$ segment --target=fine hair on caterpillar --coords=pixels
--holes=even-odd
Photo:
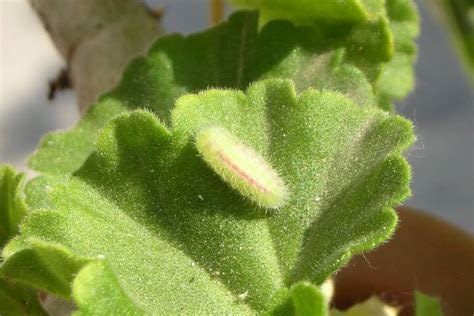
[[[255,151],[225,129],[217,126],[209,126],[203,128],[197,132],[195,142],[196,146],[204,161],[228,184],[234,189],[261,207],[269,209],[277,209],[283,206],[288,199],[289,192],[285,184],[279,175],[265,159]]]

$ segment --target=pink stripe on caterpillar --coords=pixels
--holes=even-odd
[[[288,192],[285,185],[282,180],[265,159],[223,128],[210,126],[202,129],[196,134],[196,146],[203,158],[212,169],[226,182],[233,188],[262,207],[269,208],[280,208],[286,201],[288,196]]]
[[[270,191],[262,185],[260,184],[253,178],[248,175],[236,165],[230,161],[227,156],[226,156],[220,152],[217,152],[219,157],[221,158],[223,162],[233,170],[251,185],[252,185],[258,189],[262,192],[267,193]]]

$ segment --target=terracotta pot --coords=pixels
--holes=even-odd
[[[387,302],[395,304],[402,307],[402,315],[413,315],[413,293],[415,289],[440,298],[445,316],[469,316],[474,315],[474,236],[467,233],[441,220],[416,210],[405,208],[399,208],[400,223],[393,240],[370,253],[353,258],[349,265],[338,273],[335,279],[336,287],[335,299],[334,303],[338,308],[343,309],[366,299],[375,293]]]

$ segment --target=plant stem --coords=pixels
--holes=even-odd
[[[223,0],[209,0],[209,21],[210,25],[216,25],[222,21],[224,13],[224,5]]]

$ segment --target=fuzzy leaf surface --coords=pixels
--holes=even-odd
[[[18,234],[20,222],[25,215],[27,208],[25,202],[25,197],[23,191],[24,173],[17,173],[10,165],[4,165],[0,167],[0,248],[3,248],[7,242],[13,239]],[[11,315],[46,315],[39,302],[37,292],[15,283],[4,279],[0,277],[0,314]]]
[[[261,22],[265,23],[274,19],[286,19],[294,22],[298,25],[316,25],[333,36],[340,36],[345,33],[347,46],[349,50],[349,60],[363,70],[373,85],[380,107],[387,110],[391,109],[391,102],[404,98],[412,89],[414,85],[414,74],[413,65],[416,59],[416,50],[415,40],[419,33],[419,19],[414,0],[356,0],[346,1],[324,0],[318,1],[268,0],[230,0],[236,4],[245,8],[259,9],[261,13]]]
[[[118,87],[105,95],[91,108],[74,129],[66,132],[56,132],[48,135],[42,140],[39,150],[30,158],[29,165],[35,170],[51,174],[66,174],[77,170],[93,150],[98,131],[114,116],[125,111],[137,109],[146,109],[153,112],[169,124],[171,111],[180,96],[212,87],[246,89],[251,82],[264,78],[286,78],[293,79],[299,92],[310,87],[341,92],[362,106],[375,104],[372,87],[361,70],[347,62],[352,52],[357,46],[357,38],[365,36],[363,32],[355,32],[356,36],[350,37],[345,29],[328,33],[314,27],[297,27],[289,22],[281,21],[269,23],[259,31],[258,26],[258,14],[254,12],[237,12],[228,21],[212,29],[185,37],[178,35],[169,35],[158,40],[151,48],[147,56],[132,60],[126,70]],[[372,36],[375,42],[385,46],[384,31],[377,28],[379,36]]]
[[[122,315],[139,316],[147,314],[122,290],[115,274],[111,269],[106,260],[100,259],[87,265],[82,269],[74,280],[73,286],[73,297],[79,309],[73,314],[74,316],[107,315]]]
[[[364,3],[370,1],[352,0],[343,1],[321,0],[302,0],[298,1],[286,0],[232,0],[230,1],[240,6],[252,9],[258,9],[262,11],[262,20],[267,21],[273,19],[287,19],[296,21],[296,22],[305,24],[314,22],[316,20],[325,20],[349,23],[359,22],[367,20],[370,16],[369,9],[374,9]],[[375,4],[376,0],[371,2]]]
[[[299,282],[291,289],[290,294],[294,311],[294,315],[307,316],[327,316],[327,303],[323,295],[319,289],[312,284],[305,282]]]
[[[385,64],[377,83],[376,90],[379,104],[381,108],[390,109],[392,100],[401,100],[409,94],[413,88],[415,83],[414,64],[417,57],[417,49],[415,41],[419,34],[419,18],[416,6],[412,0],[386,0],[386,10],[394,40],[394,53],[393,57],[389,62]]]
[[[38,252],[37,242],[64,247],[81,258],[105,258],[111,265],[104,271],[100,266],[85,274],[85,280],[91,280],[89,273],[104,273],[108,281],[99,291],[113,282],[121,285],[117,295],[125,302],[132,302],[145,312],[181,313],[244,314],[264,311],[271,308],[274,294],[303,280],[321,283],[356,253],[373,248],[388,238],[394,230],[397,219],[392,207],[397,205],[408,195],[409,167],[400,154],[414,140],[410,122],[371,107],[362,108],[341,94],[309,89],[298,95],[291,81],[273,79],[252,84],[246,93],[234,90],[211,90],[180,98],[171,116],[171,127],[167,127],[152,113],[139,111],[117,117],[103,129],[97,143],[97,149],[74,175],[54,182],[49,179],[48,199],[35,198],[47,209],[32,212],[22,227],[21,240],[7,248],[2,273],[17,278],[23,277],[20,273],[26,264],[21,255],[22,251],[32,249]],[[217,175],[199,155],[194,143],[195,134],[206,126],[218,126],[225,129],[263,157],[278,171],[290,192],[288,202],[276,212],[266,212],[234,190]],[[59,274],[48,271],[56,265],[47,264],[43,276]],[[59,294],[67,294],[62,288],[63,282],[57,282],[59,289],[49,288]],[[22,282],[28,283],[31,277],[25,277]],[[34,284],[41,288],[41,279]]]
[[[287,315],[310,316],[326,316],[328,311],[328,302],[321,290],[314,285],[308,282],[302,281],[292,286],[291,289],[284,288],[277,292],[272,299],[272,304],[269,310],[268,310],[262,315],[269,316],[283,316]]]
[[[0,248],[2,248],[8,240],[15,236],[18,231],[20,221],[26,213],[26,206],[23,195],[22,188],[24,177],[24,173],[16,173],[12,167],[8,165],[0,166]]]

